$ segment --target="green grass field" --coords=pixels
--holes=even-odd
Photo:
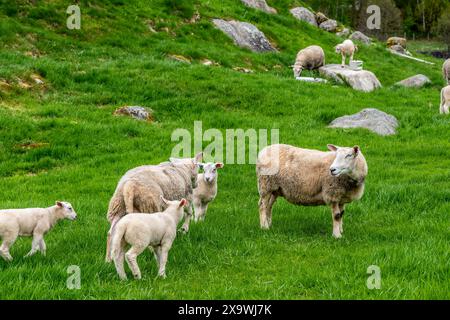
[[[371,93],[358,92],[344,86],[303,83],[294,80],[290,67],[299,48],[317,43],[324,48],[328,63],[339,63],[340,59],[332,50],[341,39],[293,19],[287,10],[300,1],[268,1],[280,14],[269,15],[245,7],[237,0],[182,1],[127,1],[123,0],[79,1],[82,17],[81,30],[67,30],[67,1],[40,1],[35,5],[22,1],[0,1],[0,208],[48,206],[59,200],[71,201],[79,216],[77,222],[63,221],[46,236],[47,256],[22,257],[30,250],[31,238],[20,238],[12,249],[13,263],[0,262],[0,299],[409,299],[450,299],[450,293],[450,214],[450,166],[449,117],[439,116],[439,91],[444,84],[440,70],[442,61],[428,57],[436,65],[428,65],[392,55],[380,43],[367,47],[361,45],[356,57],[381,80],[383,88]],[[109,225],[106,219],[107,206],[119,179],[129,168],[166,161],[176,143],[171,141],[171,133],[178,128],[193,130],[195,120],[203,121],[203,129],[280,129],[280,142],[325,150],[328,143],[346,146],[360,145],[369,165],[365,194],[361,201],[350,204],[346,209],[344,238],[336,241],[331,235],[331,215],[328,207],[297,207],[281,199],[274,205],[272,230],[262,231],[259,226],[258,197],[254,165],[227,165],[220,171],[218,196],[210,206],[205,223],[192,224],[189,234],[177,238],[170,253],[166,280],[156,279],[156,263],[149,251],[139,257],[143,281],[120,282],[113,265],[104,263],[105,239]],[[260,28],[278,48],[279,53],[257,54],[237,47],[209,22],[214,17],[231,18],[252,22]],[[357,112],[366,107],[377,108],[396,116],[400,123],[397,136],[381,137],[365,130],[327,129],[328,123],[336,117]],[[111,115],[115,109],[124,105],[142,105],[155,110],[155,122],[149,123]],[[426,74],[433,83],[422,89],[393,88],[393,83],[418,73]],[[75,264],[81,268],[81,290],[70,290],[66,288],[67,268]],[[370,264],[381,268],[382,285],[380,290],[369,290],[366,285]],[[182,55],[192,60],[191,65],[169,59],[170,54]],[[202,18],[197,23],[187,23],[195,8]],[[44,85],[36,85],[30,78],[34,73],[44,78]],[[233,66],[254,69],[252,75],[234,71]],[[206,57],[220,66],[204,66],[199,62]],[[157,32],[149,31],[149,23]]]

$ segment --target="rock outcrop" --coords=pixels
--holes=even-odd
[[[330,123],[329,127],[334,128],[365,128],[371,131],[383,136],[396,134],[396,129],[398,126],[398,122],[395,117],[377,109],[373,108],[366,108],[355,114],[351,115],[346,115],[338,118],[334,120]]]
[[[237,21],[232,20],[228,21],[220,19],[212,19],[213,22],[217,28],[218,28],[234,40],[235,44],[241,47],[249,49],[255,52],[259,52],[276,51],[276,50],[270,43],[265,36],[259,29],[250,23]]]
[[[370,92],[376,89],[381,87],[381,84],[377,78],[372,72],[365,70],[352,70],[347,66],[343,67],[339,64],[329,64],[319,68],[319,72],[324,76],[333,79],[338,83],[347,84],[353,88],[353,89],[366,92]]]
[[[312,25],[317,27],[318,26],[314,13],[307,9],[308,8],[301,7],[297,7],[290,10],[291,14],[296,18],[302,21],[304,21]]]

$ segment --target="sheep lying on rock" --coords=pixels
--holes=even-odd
[[[295,63],[293,67],[294,77],[299,77],[304,68],[310,70],[319,68],[325,64],[325,55],[323,49],[319,46],[313,45],[305,48],[299,51],[296,57]]]
[[[203,221],[205,218],[208,204],[214,200],[217,194],[217,184],[218,176],[217,169],[224,167],[223,163],[208,163],[204,164],[200,164],[200,168],[204,170],[204,173],[198,175],[197,182],[197,187],[193,191],[193,201],[194,209],[195,221]]]
[[[123,216],[128,213],[135,212],[142,212],[149,213],[163,211],[164,205],[159,196],[164,196],[164,197],[171,200],[185,198],[189,204],[185,207],[186,213],[185,221],[181,229],[183,232],[187,232],[189,228],[190,220],[192,216],[192,196],[193,190],[197,185],[197,179],[199,164],[202,159],[202,153],[198,153],[195,158],[181,159],[170,158],[170,162],[165,162],[158,165],[150,165],[142,166],[129,170],[120,180],[113,196],[110,201],[107,217],[111,225],[107,239],[106,261],[111,262],[109,252],[110,236],[117,221]]]
[[[126,258],[128,265],[132,272],[135,279],[141,279],[141,273],[137,262],[137,258],[147,247],[152,247],[155,255],[159,270],[158,275],[164,278],[166,277],[165,270],[168,254],[177,233],[176,229],[184,214],[184,208],[188,202],[184,198],[178,201],[169,201],[161,196],[160,199],[167,207],[164,211],[151,214],[139,213],[129,213],[118,221],[113,233],[112,238],[111,256],[114,261],[119,277],[123,280],[128,279],[124,270],[124,258]],[[125,246],[128,244],[132,247],[125,253]]]
[[[444,79],[450,86],[450,58],[444,62],[442,70],[444,78]]]
[[[441,96],[440,113],[443,114],[449,114],[450,104],[450,85],[449,85],[441,89]]]
[[[349,61],[349,66],[353,59],[354,54],[358,49],[358,47],[352,42],[353,41],[348,39],[339,44],[335,47],[335,49],[336,53],[341,54],[342,58],[341,65],[343,68],[345,65],[346,56],[350,56]]]
[[[278,197],[284,197],[288,202],[299,205],[311,206],[326,205],[331,206],[333,225],[333,237],[340,238],[343,231],[343,217],[345,204],[361,198],[364,191],[364,183],[368,170],[366,161],[358,146],[350,147],[339,147],[332,145],[328,145],[329,153],[315,150],[303,149],[288,145],[280,144],[266,147],[259,153],[256,166],[259,195],[260,227],[267,230],[271,225],[272,219],[272,206]]]
[[[57,201],[55,205],[47,208],[8,209],[4,210],[0,210],[0,237],[3,241],[0,247],[0,255],[6,260],[12,262],[13,258],[10,254],[9,250],[16,240],[18,236],[33,236],[31,251],[25,257],[33,256],[39,250],[44,256],[46,253],[46,245],[43,236],[60,220],[66,218],[72,220],[76,219],[77,215],[70,203],[66,202]]]

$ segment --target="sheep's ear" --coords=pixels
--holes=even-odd
[[[338,147],[332,144],[328,144],[327,146],[330,151],[335,151],[333,152],[337,151]]]
[[[186,205],[187,204],[187,200],[183,198],[180,200],[179,208],[180,207],[182,207]]]
[[[168,200],[166,199],[161,195],[160,194],[160,198],[164,204],[168,205]]]
[[[194,158],[194,163],[196,164],[200,163],[203,159],[203,152],[199,152]]]
[[[219,162],[220,163],[215,163],[215,167],[218,168],[223,168],[224,164]]]
[[[56,203],[55,204],[59,207],[63,207],[63,203],[60,201],[56,201]]]
[[[355,157],[359,154],[360,150],[360,147],[357,145],[356,144],[353,148],[354,153]]]

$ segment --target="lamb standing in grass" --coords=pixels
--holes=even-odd
[[[151,214],[141,213],[130,213],[119,220],[112,235],[111,256],[114,261],[120,279],[126,280],[127,278],[124,268],[124,258],[126,259],[135,279],[141,279],[141,273],[137,262],[137,258],[147,247],[152,247],[155,255],[159,270],[158,275],[164,278],[166,277],[165,268],[169,251],[176,236],[177,230],[177,226],[183,217],[184,213],[184,207],[187,203],[186,199],[182,199],[178,201],[169,201],[160,196],[161,201],[165,203],[167,207],[164,211]],[[127,243],[132,246],[125,254],[125,248]]]
[[[305,69],[311,70],[319,68],[325,64],[325,55],[323,49],[319,46],[313,45],[305,48],[299,51],[296,57],[295,63],[293,67],[294,76],[295,78],[300,77],[301,74],[304,68]]]
[[[342,57],[341,66],[344,67],[345,65],[346,56],[350,56],[349,61],[349,66],[353,59],[354,54],[358,49],[358,47],[352,42],[353,41],[348,39],[339,44],[335,47],[335,49],[336,53],[340,53]]]
[[[66,202],[57,201],[56,205],[46,208],[9,209],[4,210],[0,210],[0,237],[3,241],[0,247],[0,254],[6,261],[10,261],[14,260],[9,251],[16,240],[18,236],[33,236],[31,251],[25,257],[33,256],[39,250],[44,256],[46,253],[46,245],[43,236],[60,220],[66,218],[72,220],[76,219],[77,215],[70,203]]]
[[[135,212],[144,212],[148,213],[159,212],[163,210],[164,204],[160,199],[160,195],[171,200],[184,198],[189,202],[185,209],[187,214],[184,223],[182,227],[182,231],[187,232],[189,228],[190,220],[192,216],[192,196],[193,190],[197,185],[198,165],[202,159],[202,153],[198,153],[195,158],[180,159],[170,158],[170,162],[165,162],[158,165],[150,165],[142,166],[129,170],[120,180],[113,196],[110,201],[107,218],[111,225],[107,238],[106,261],[110,263],[110,237],[117,221],[123,216],[128,213]]]
[[[440,113],[443,114],[448,114],[450,113],[449,108],[450,110],[450,85],[449,85],[441,89],[441,96]]]
[[[194,209],[195,221],[203,221],[205,218],[208,204],[214,200],[217,194],[217,181],[218,177],[217,170],[218,169],[223,167],[223,163],[211,163],[200,164],[200,168],[204,170],[204,174],[199,174],[197,180],[197,187],[193,191],[193,201]]]
[[[450,58],[444,62],[442,70],[445,81],[450,85]]]
[[[364,191],[364,183],[368,170],[366,161],[358,146],[350,147],[337,147],[333,145],[328,145],[330,152],[324,152],[316,150],[303,149],[288,145],[281,144],[266,147],[259,153],[256,167],[258,180],[260,221],[261,228],[267,229],[271,226],[272,218],[272,206],[278,197],[284,197],[289,203],[308,206],[328,205],[331,207],[333,224],[333,237],[340,238],[343,231],[343,217],[345,204],[361,198]]]

